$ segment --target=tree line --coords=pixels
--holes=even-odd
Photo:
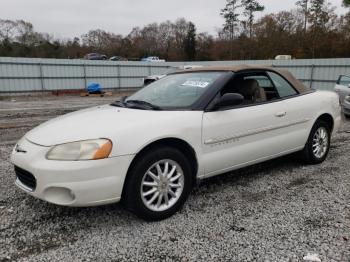
[[[172,21],[167,21],[160,23],[152,23],[142,27],[136,27],[127,35],[116,34],[99,29],[91,30],[81,36],[66,40],[53,38],[50,34],[37,32],[29,21],[18,20],[14,21],[10,20],[0,19],[0,56],[23,57],[59,58],[82,58],[86,53],[97,52],[110,56],[116,55],[136,60],[148,56],[158,56],[169,61],[222,60],[271,59],[278,55],[290,55],[296,58],[321,58],[350,57],[350,11],[344,15],[337,15],[335,6],[324,0],[298,0],[292,10],[266,14],[257,19],[257,13],[265,11],[265,7],[257,0],[227,0],[226,4],[218,13],[223,17],[225,22],[215,35],[198,31],[194,23],[183,18]],[[350,7],[350,0],[344,0],[344,7]]]

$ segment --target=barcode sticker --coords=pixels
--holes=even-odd
[[[210,84],[209,82],[199,81],[188,80],[189,81],[187,81],[181,85],[184,86],[189,86],[196,87],[205,88]]]

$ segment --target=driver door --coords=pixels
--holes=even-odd
[[[205,112],[203,117],[202,132],[203,162],[205,166],[205,176],[207,177],[252,164],[269,158],[282,152],[284,148],[285,133],[283,129],[286,113],[283,100],[279,100],[278,93],[274,91],[270,78],[264,73],[240,74],[240,80],[231,82],[227,92],[235,93],[239,89],[234,85],[238,85],[247,79],[254,79],[259,82],[259,87],[269,92],[264,101],[245,103],[241,106],[210,112]],[[224,95],[222,92],[217,95]],[[223,90],[228,89],[225,86]]]

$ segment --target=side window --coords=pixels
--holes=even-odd
[[[296,91],[284,78],[277,74],[276,73],[268,72],[268,74],[272,80],[277,90],[280,97],[282,98],[295,95],[298,94]]]
[[[269,78],[264,74],[259,74],[261,75],[250,75],[243,77],[244,81],[246,81],[250,79],[257,81],[258,84],[261,91],[261,92],[265,98],[265,101],[269,101],[280,98],[279,97],[279,95],[277,91]]]
[[[273,85],[271,81],[265,73],[246,73],[244,74],[237,74],[221,91],[221,96],[227,93],[237,93],[241,94],[244,98],[243,105],[249,105],[269,101],[274,99],[279,98],[278,94]]]
[[[245,81],[247,79],[254,79],[258,82],[260,87],[266,89],[274,88],[273,87],[273,86],[271,82],[267,76],[262,75],[258,75],[256,76],[248,76],[244,77]]]
[[[350,77],[346,76],[341,76],[339,79],[338,83],[339,85],[348,86],[350,85]]]

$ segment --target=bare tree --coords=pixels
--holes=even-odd
[[[117,35],[113,33],[110,33],[100,29],[96,29],[98,30],[90,30],[87,34],[83,35],[82,34],[82,39],[83,45],[88,46],[93,50],[96,51],[102,52],[102,51],[109,55],[115,55],[115,53],[119,53],[122,45],[122,41],[123,37],[121,35]]]
[[[337,16],[334,11],[334,7],[325,0],[308,0],[308,6],[307,27],[305,32],[305,14],[301,8],[266,15],[256,21],[250,19],[252,27],[250,39],[248,31],[249,23],[245,19],[246,27],[238,22],[240,10],[247,11],[242,7],[231,14],[229,9],[222,9],[223,14],[227,10],[227,22],[225,30],[218,30],[218,35],[215,37],[207,33],[198,32],[194,38],[194,25],[190,28],[190,22],[182,18],[175,21],[166,21],[162,23],[154,23],[141,27],[135,27],[129,34],[124,36],[99,29],[89,31],[81,40],[77,38],[64,40],[56,39],[48,34],[37,32],[31,23],[20,20],[14,21],[0,20],[0,56],[28,57],[79,58],[90,52],[97,51],[110,56],[118,55],[133,59],[138,59],[146,55],[156,55],[171,61],[181,61],[185,59],[208,60],[247,59],[268,59],[282,53],[290,54],[297,58],[317,58],[350,57],[350,12],[341,16]],[[228,4],[235,2],[237,9],[242,1],[227,1]],[[193,43],[195,43],[195,56],[193,52]]]
[[[159,49],[158,44],[159,46],[158,39],[159,32],[158,29],[158,25],[157,23],[153,23],[144,27],[141,31],[141,36],[143,43],[143,49],[145,50],[145,54],[143,54],[148,56],[152,55],[158,55]]]
[[[197,45],[196,52],[197,60],[201,60],[208,61],[213,59],[213,50],[215,45],[215,41],[213,37],[207,33],[199,33],[197,36],[197,41],[196,39]]]
[[[14,36],[16,32],[16,28],[17,24],[15,21],[9,20],[4,20],[0,19],[0,40],[9,42],[12,41]]]
[[[37,36],[34,31],[33,25],[30,23],[23,20],[18,20],[17,23],[16,29],[17,33],[16,40],[20,43],[24,45],[31,45],[35,44],[35,39],[36,41]]]
[[[160,24],[159,23],[158,32],[158,37],[157,41],[160,49],[162,53],[162,57],[164,57],[167,61],[169,58],[171,49],[173,45],[173,41],[174,37],[172,30],[172,24],[169,20]]]
[[[181,60],[185,59],[184,46],[184,40],[187,34],[189,23],[183,18],[181,18],[176,20],[172,27],[174,38],[174,50],[177,54],[177,59]]]

